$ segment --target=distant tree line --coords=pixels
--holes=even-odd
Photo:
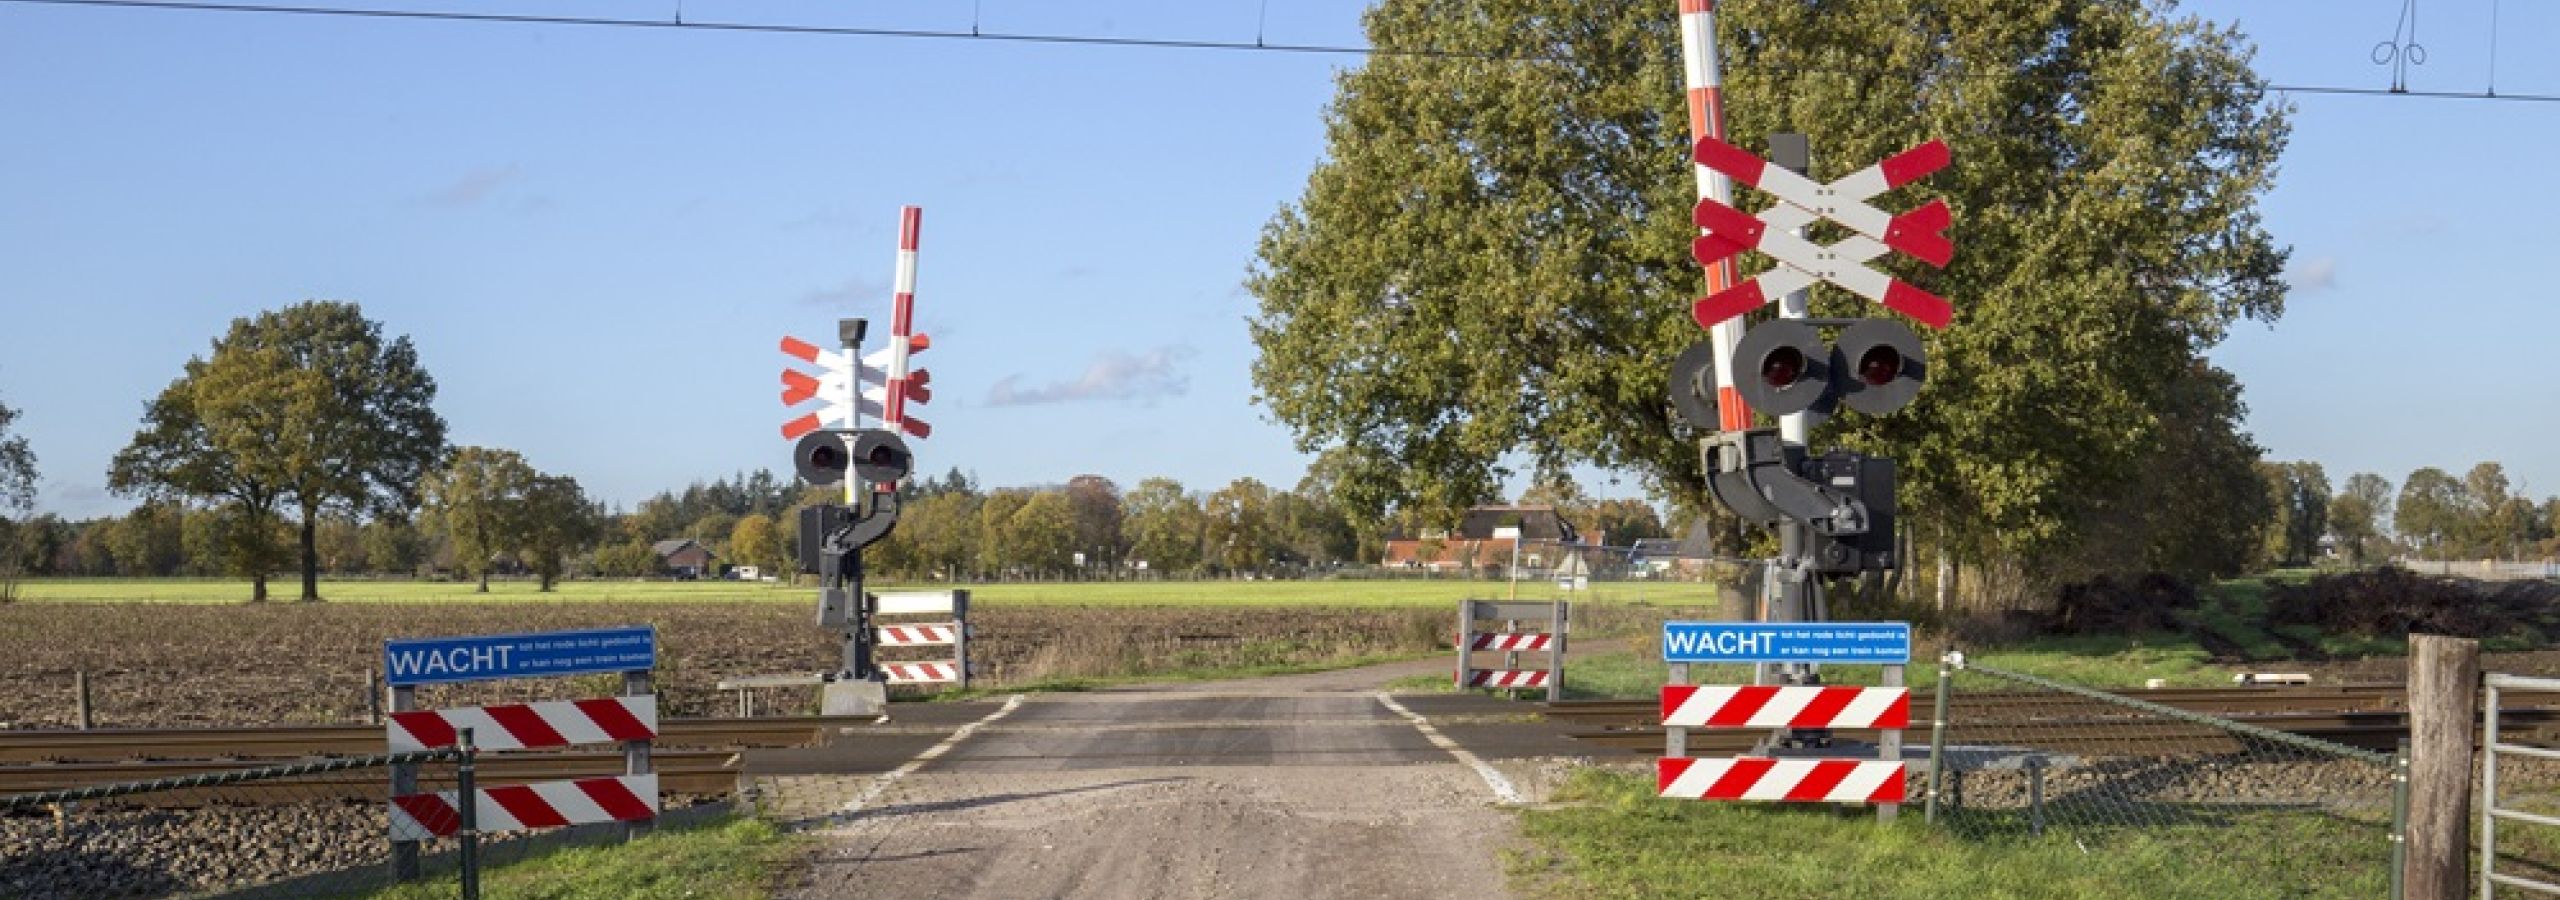
[[[2476,464],[2460,479],[2441,469],[2426,466],[2409,473],[2395,493],[2390,481],[2371,473],[2355,473],[2333,491],[2320,465],[2308,462],[2260,463],[2272,511],[2265,526],[2259,561],[2268,566],[2300,566],[2332,558],[2357,566],[2402,557],[2430,560],[2545,559],[2560,556],[2560,495],[2536,501],[2512,485],[2501,463],[2489,461]]]

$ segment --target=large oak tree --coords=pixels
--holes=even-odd
[[[1913,407],[1884,419],[1846,417],[1816,439],[1898,457],[1911,529],[1945,552],[2056,576],[2043,561],[2205,559],[2167,545],[2088,553],[2102,532],[2170,543],[2191,538],[2166,521],[2258,490],[2254,447],[2237,430],[2237,387],[2202,358],[2236,320],[2280,314],[2284,256],[2258,219],[2288,127],[2240,36],[2136,0],[1859,0],[1731,0],[1718,4],[1729,134],[1753,150],[1782,129],[1810,135],[1816,177],[1827,180],[1935,136],[1950,142],[1954,166],[1877,202],[1895,210],[1943,196],[1954,210],[1957,257],[1945,271],[1888,265],[1956,303],[1954,328],[1928,335],[1931,382]],[[1673,425],[1664,401],[1667,363],[1704,333],[1687,316],[1703,275],[1688,256],[1694,193],[1672,0],[1383,0],[1364,20],[1372,44],[1442,54],[1377,55],[1342,75],[1327,117],[1328,145],[1301,198],[1268,224],[1249,286],[1261,306],[1252,323],[1258,396],[1306,449],[1340,453],[1341,497],[1447,515],[1488,494],[1516,458],[1553,470],[1576,462],[1634,471],[1678,509],[1706,509],[1695,435]],[[2222,467],[2167,504],[2136,502],[2150,473],[2202,464]],[[1890,315],[1824,288],[1815,297],[1817,315]],[[2152,521],[2140,528],[2100,527],[2127,514]],[[2204,448],[2195,460],[2167,460],[2179,448]],[[2223,537],[2250,548],[2255,527]]]
[[[253,577],[253,599],[264,600],[276,547],[270,537],[286,509],[298,514],[303,600],[318,600],[316,528],[324,511],[357,516],[403,512],[416,506],[418,484],[443,456],[445,423],[431,408],[436,388],[407,336],[389,338],[351,302],[311,301],[234,320],[207,357],[190,358],[182,375],[146,406],[142,428],[112,462],[108,484],[119,493],[196,498],[221,504],[240,526],[223,544],[233,570]]]

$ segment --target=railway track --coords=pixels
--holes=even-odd
[[[0,731],[0,796],[232,771],[262,766],[385,753],[385,731],[381,725],[327,725],[265,728],[142,729],[75,731]],[[834,728],[876,721],[874,716],[666,720],[652,748],[651,762],[664,794],[725,794],[733,790],[739,769],[737,750],[812,745]],[[387,773],[376,767],[241,783],[214,788],[157,792],[120,801],[153,806],[284,803],[327,799],[381,800],[387,792]],[[479,776],[485,784],[499,784],[623,774],[626,760],[620,750],[605,751],[493,753],[480,757]],[[426,766],[421,775],[428,785],[450,787],[451,766]]]
[[[1995,743],[2098,756],[2155,756],[2233,752],[2246,749],[2243,740],[2220,729],[2148,715],[2123,707],[2060,693],[1956,693],[1949,701],[1950,739],[1966,743]],[[2405,690],[2399,685],[2354,687],[2153,689],[2121,692],[2128,697],[2363,749],[2392,750],[2408,733]],[[1656,700],[1602,700],[1549,703],[1542,715],[1568,727],[1568,736],[1604,747],[1638,753],[1661,753],[1664,745]],[[2518,695],[2516,704],[2501,710],[2502,734],[2510,739],[2543,739],[2560,733],[2560,695]],[[1691,730],[1687,738],[1692,753],[1746,751],[1763,739],[1765,731]],[[1927,695],[1915,692],[1914,728],[1905,739],[1926,741]],[[1873,741],[1873,731],[1837,730],[1836,737]]]
[[[303,726],[37,731],[0,731],[0,765],[47,762],[135,760],[254,760],[376,754],[387,751],[383,725],[348,724]],[[733,749],[796,746],[814,742],[825,730],[875,721],[874,717],[677,718],[664,721],[656,746],[663,748]]]
[[[219,787],[155,792],[122,798],[110,802],[163,807],[183,807],[209,804],[258,805],[326,800],[383,800],[388,794],[388,775],[383,768],[347,770],[231,784]],[[245,767],[237,761],[194,760],[69,763],[0,767],[0,795],[7,795],[234,771]],[[484,786],[624,774],[625,758],[619,751],[601,752],[488,754],[479,758],[478,776]],[[725,794],[733,790],[737,773],[734,751],[653,751],[650,763],[660,778],[660,792],[678,794]],[[422,766],[421,787],[451,790],[451,765]]]

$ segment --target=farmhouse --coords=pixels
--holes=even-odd
[[[662,574],[684,578],[699,578],[711,572],[716,556],[693,539],[671,539],[656,542],[652,547]]]
[[[1524,575],[1553,569],[1570,556],[1602,544],[1602,534],[1583,535],[1551,505],[1484,505],[1467,509],[1457,528],[1450,530],[1425,530],[1416,535],[1391,537],[1385,543],[1382,561],[1385,566],[1441,571],[1476,570],[1499,572],[1513,564],[1515,542],[1518,546],[1518,563]],[[1504,530],[1517,528],[1517,541]]]

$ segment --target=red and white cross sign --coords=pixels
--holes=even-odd
[[[1698,300],[1692,316],[1704,328],[1737,317],[1775,298],[1821,281],[1838,285],[1939,329],[1950,324],[1953,309],[1944,299],[1865,265],[1896,249],[1941,268],[1951,259],[1953,247],[1943,233],[1952,218],[1943,199],[1895,216],[1864,202],[1877,195],[1946,167],[1951,157],[1943,141],[1930,141],[1828,184],[1816,182],[1709,135],[1695,143],[1695,161],[1777,197],[1782,202],[1755,217],[1713,199],[1701,199],[1694,210],[1695,224],[1709,232],[1693,241],[1693,257],[1709,267],[1745,250],[1759,250],[1784,264],[1756,278]],[[1856,233],[1836,243],[1823,246],[1790,233],[1818,219],[1835,221]]]
[[[821,370],[816,376],[790,368],[781,372],[783,405],[790,408],[816,399],[824,402],[820,408],[783,424],[782,436],[790,441],[824,427],[857,428],[863,416],[918,439],[930,436],[931,425],[909,415],[906,407],[930,402],[930,371],[910,368],[911,357],[932,347],[930,337],[913,331],[913,310],[921,207],[903,206],[889,342],[884,348],[858,357],[850,351],[831,351],[786,335],[779,347],[785,353]]]

